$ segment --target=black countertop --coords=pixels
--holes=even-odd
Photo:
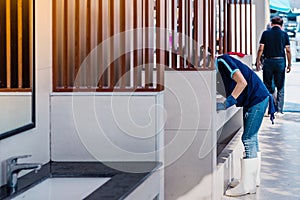
[[[50,162],[42,166],[42,167],[37,173],[31,172],[19,178],[17,188],[13,192],[5,185],[0,188],[0,200],[4,199],[7,200],[12,198],[38,184],[48,178],[55,177],[110,177],[109,181],[102,185],[85,198],[85,200],[120,200],[125,198],[156,170],[161,165],[157,162],[108,162],[104,163],[98,162]],[[117,170],[119,169],[126,169],[124,170]]]

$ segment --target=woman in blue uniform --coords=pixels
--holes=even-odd
[[[238,107],[243,107],[243,122],[244,128],[242,136],[242,140],[245,150],[245,156],[241,161],[241,178],[240,182],[237,186],[226,191],[226,195],[231,196],[239,196],[256,192],[256,186],[259,185],[260,179],[260,155],[258,141],[258,132],[262,122],[266,109],[269,104],[269,112],[272,123],[274,118],[275,108],[273,98],[261,80],[249,67],[238,60],[226,54],[217,57],[216,62],[217,69],[221,76],[223,81],[227,98],[224,103],[217,103],[217,110],[223,110],[235,105]]]

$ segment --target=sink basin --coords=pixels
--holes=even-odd
[[[49,178],[35,186],[13,198],[13,200],[33,200],[37,199],[50,200],[56,200],[65,199],[80,200],[87,196],[106,182],[111,178],[88,177],[72,178],[67,178]]]

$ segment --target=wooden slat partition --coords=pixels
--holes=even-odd
[[[226,53],[230,51],[245,51],[252,50],[246,44],[248,30],[252,31],[251,11],[247,11],[252,9],[250,0],[112,0],[77,0],[73,2],[65,0],[53,0],[53,70],[54,74],[53,91],[160,91],[163,87],[163,76],[164,69],[187,70],[213,70],[214,66],[209,57],[215,57],[215,53]],[[69,75],[74,71],[74,77]],[[73,23],[67,21],[73,19]],[[64,9],[59,8],[63,5]],[[242,26],[246,29],[241,30]]]
[[[219,35],[217,36],[218,44],[218,54],[221,54],[229,52],[241,52],[247,54],[252,53],[252,13],[251,9],[253,4],[248,0],[218,0],[218,8],[221,12],[220,13],[218,25],[218,31]]]
[[[211,12],[212,1],[214,4],[214,1],[208,0],[203,1],[201,0],[189,0],[185,1],[181,0],[171,0],[170,7],[166,15],[170,12],[171,39],[167,39],[170,41],[172,49],[172,55],[169,61],[166,61],[167,63],[171,63],[170,68],[177,70],[211,70],[212,68],[207,67],[207,60],[202,58],[204,58],[207,56],[206,52],[208,48],[208,45],[212,45],[215,38],[211,38],[209,43],[207,38],[214,37],[214,34],[208,34],[207,31],[212,32],[214,31],[210,31],[212,22],[215,19],[211,19],[211,17],[215,18],[215,12]],[[210,48],[215,49],[214,46]]]
[[[76,0],[73,2],[66,0],[53,0],[53,76],[53,90],[58,92],[77,91],[160,91],[163,79],[158,76],[163,77],[161,67],[155,66],[154,57],[155,19],[154,12],[158,3],[163,5],[166,3],[152,0]],[[166,10],[156,11],[156,16],[163,16]],[[68,76],[73,70],[74,76]],[[160,18],[161,22],[166,20],[166,18]],[[132,46],[133,49],[128,50],[128,46]],[[74,19],[74,23],[71,23],[70,19]],[[98,16],[94,18],[95,12]],[[164,41],[163,37],[160,41]]]
[[[32,69],[33,65],[33,21],[33,8],[34,0],[7,0],[5,1],[1,1],[0,5],[1,7],[1,19],[0,23],[1,29],[0,33],[1,39],[1,44],[0,57],[1,61],[0,68],[0,92],[13,92],[18,91],[23,92],[31,91],[33,83]]]
[[[252,48],[252,41],[253,37],[252,30],[253,32],[252,9],[252,0],[224,0],[224,16],[223,25],[224,29],[223,44],[224,47],[222,51],[218,53],[236,52],[240,52],[246,54],[252,54],[253,49]],[[218,28],[221,30],[221,27]]]

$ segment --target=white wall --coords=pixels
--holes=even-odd
[[[32,105],[31,98],[31,93],[23,93],[19,92],[21,93],[0,93],[0,108],[1,112],[0,119],[0,133],[4,132],[9,131],[18,127],[24,126],[32,121],[31,109]]]
[[[76,93],[62,94],[54,93],[51,97],[51,159],[55,161],[92,161],[96,160],[105,161],[154,161],[160,159],[156,150],[158,147],[159,137],[163,132],[163,127],[158,124],[163,124],[158,121],[163,119],[161,115],[162,103],[162,93],[117,93],[113,94],[109,93],[77,94]]]
[[[218,144],[217,130],[223,127],[228,122],[228,126],[234,128],[242,126],[242,118],[237,116],[237,120],[232,118],[241,109],[234,106],[226,110],[217,112],[216,107],[217,96],[216,93],[216,71],[186,71],[188,72],[165,71],[165,103],[166,114],[165,137],[165,173],[165,200],[171,200],[176,199],[181,200],[204,199],[210,199],[215,200],[220,199],[220,192],[214,191],[224,191],[224,182],[223,177],[222,182],[218,182],[220,178],[217,169],[217,148]],[[233,133],[232,131],[227,128],[225,132]]]
[[[254,0],[253,2],[253,6],[255,14],[254,15],[255,17],[253,22],[254,24],[255,34],[253,40],[254,38],[255,45],[255,49],[253,50],[253,54],[256,54],[260,39],[263,31],[266,30],[267,25],[270,21],[269,2],[268,0]],[[256,55],[255,56],[255,57],[253,61],[255,61],[256,57]]]
[[[51,34],[52,30],[51,25],[52,22],[51,17],[51,10],[52,0],[36,0],[36,42],[36,89],[36,128],[5,139],[0,141],[0,159],[1,163],[0,168],[1,185],[6,184],[5,178],[4,161],[9,157],[19,155],[29,154],[33,156],[27,159],[19,160],[25,162],[40,162],[44,163],[48,162],[50,158],[49,137],[49,94],[51,90],[51,58],[52,54],[51,45]]]
[[[213,173],[216,167],[216,132],[214,129],[216,110],[216,75],[215,71],[185,71],[187,72],[165,71],[165,88],[166,86],[165,99],[166,116],[165,137],[165,200],[171,200],[179,198],[183,200],[192,199],[212,199],[213,191]],[[190,198],[192,194],[193,198]]]

